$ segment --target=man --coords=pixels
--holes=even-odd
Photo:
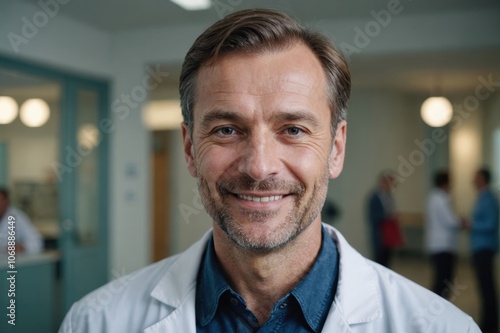
[[[368,210],[367,208],[369,228],[373,254],[374,256],[374,261],[386,267],[389,267],[393,249],[384,243],[382,225],[391,219],[395,219],[395,203],[391,192],[396,185],[396,179],[392,172],[388,171],[383,171],[379,178],[378,186],[369,197],[368,202]]]
[[[203,204],[213,219],[213,229],[184,253],[155,264],[100,289],[74,305],[66,317],[61,332],[366,332],[479,332],[472,320],[450,304],[390,271],[368,261],[355,251],[335,229],[321,224],[319,213],[326,197],[328,178],[336,178],[342,169],[346,134],[345,110],[350,88],[350,78],[346,62],[323,35],[306,31],[293,19],[279,12],[255,9],[233,13],[210,27],[197,39],[185,58],[180,79],[184,149],[189,171],[198,181]]]
[[[432,289],[435,293],[446,298],[450,297],[450,286],[455,265],[457,248],[457,235],[461,225],[465,226],[453,211],[449,194],[450,188],[449,173],[446,171],[438,171],[434,178],[434,188],[430,194],[427,203],[426,219],[427,223],[427,233],[426,231],[427,248],[432,260],[434,271],[434,277]]]
[[[0,188],[0,253],[8,253],[8,241],[9,231],[15,231],[15,245],[16,253],[37,253],[41,251],[43,247],[43,241],[40,235],[36,229],[31,223],[29,217],[24,213],[10,204],[9,193],[6,188]]]
[[[485,333],[498,332],[499,325],[498,320],[498,304],[494,273],[494,258],[499,249],[499,206],[498,199],[489,187],[491,180],[491,174],[488,169],[484,168],[477,171],[474,179],[474,183],[478,193],[478,197],[472,215],[472,222],[470,239],[473,258],[473,262],[481,296],[481,304],[482,312],[480,324],[481,328]]]

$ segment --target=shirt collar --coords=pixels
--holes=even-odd
[[[297,300],[302,310],[304,317],[311,328],[315,331],[319,331],[319,325],[323,323],[325,319],[334,298],[336,290],[338,275],[338,252],[336,246],[331,238],[326,231],[322,227],[322,245],[319,253],[311,269],[307,274],[291,292],[291,293]]]
[[[323,323],[335,295],[338,277],[338,264],[339,260],[336,245],[322,226],[322,244],[318,255],[311,269],[299,283],[290,293],[296,299],[309,326],[315,331],[319,331],[319,325]],[[208,241],[198,275],[198,280],[196,296],[196,307],[197,319],[203,327],[212,320],[217,310],[222,295],[227,291],[232,291],[226,280],[219,262],[216,257],[212,236]]]
[[[198,282],[196,295],[196,308],[197,318],[202,326],[204,326],[212,320],[216,312],[221,295],[226,291],[231,289],[222,273],[222,269],[216,257],[213,240],[213,236],[211,236],[208,241],[198,275]]]

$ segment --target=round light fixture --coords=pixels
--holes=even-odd
[[[18,106],[16,102],[12,97],[6,96],[0,96],[0,124],[8,124],[12,122],[17,117],[18,111]]]
[[[40,99],[28,99],[21,105],[20,112],[20,118],[23,123],[29,127],[39,127],[43,125],[48,121],[50,114],[50,110],[48,104],[44,100]]]
[[[453,116],[453,108],[450,102],[447,98],[443,97],[430,97],[424,101],[421,107],[421,117],[425,123],[432,127],[441,127],[449,123]]]

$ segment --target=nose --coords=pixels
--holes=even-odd
[[[273,137],[271,133],[267,135],[260,133],[259,135],[251,136],[246,140],[242,149],[238,165],[238,171],[249,176],[256,181],[260,181],[278,173],[280,169],[281,165],[279,154],[279,144]]]

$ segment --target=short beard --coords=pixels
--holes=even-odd
[[[237,178],[226,179],[216,184],[216,193],[212,193],[205,178],[200,175],[198,184],[202,201],[208,213],[217,225],[225,234],[228,239],[242,249],[255,253],[269,253],[282,248],[293,240],[312,224],[319,214],[326,198],[329,175],[327,167],[321,176],[315,182],[309,198],[304,203],[305,186],[302,182],[278,180],[274,176],[259,182],[243,174]],[[295,196],[295,208],[288,213],[286,217],[271,233],[257,237],[253,237],[240,225],[233,218],[227,202],[228,197],[242,191],[269,191],[284,192]],[[260,222],[276,217],[279,211],[263,211],[251,209],[241,209],[240,214],[247,216],[251,221]],[[198,169],[198,175],[202,174]]]

